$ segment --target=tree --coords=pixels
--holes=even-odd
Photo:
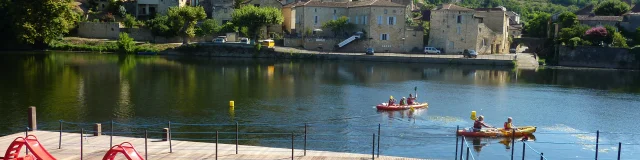
[[[252,5],[247,5],[235,10],[232,14],[232,23],[240,27],[247,27],[250,33],[250,36],[255,40],[260,32],[260,28],[268,25],[281,24],[284,20],[282,13],[279,9],[272,7],[256,7]]]
[[[539,12],[538,12],[533,15],[533,18],[529,21],[527,25],[525,25],[525,29],[530,36],[537,37],[546,37],[547,35],[548,23],[550,19],[551,15],[549,13]]]
[[[574,13],[570,12],[564,12],[558,16],[558,22],[561,24],[562,28],[568,28],[572,27],[577,24],[579,23],[577,17]]]
[[[244,0],[233,0],[234,4],[233,2],[234,9],[240,9],[244,3],[246,1]]]
[[[593,44],[598,45],[604,42],[608,34],[607,30],[603,27],[594,27],[596,28],[592,28],[586,31],[585,36],[585,38],[593,43]]]
[[[423,29],[423,43],[425,46],[428,45],[429,36],[430,32],[430,22],[428,21],[423,21],[422,27]]]
[[[609,0],[600,4],[594,9],[594,13],[597,15],[606,16],[620,16],[630,10],[630,6],[627,4],[618,0]]]
[[[154,36],[168,37],[172,37],[177,35],[178,30],[173,29],[177,27],[171,27],[172,24],[170,23],[169,22],[168,16],[164,15],[166,16],[158,16],[153,19],[146,21],[146,25],[151,31]]]
[[[119,38],[117,42],[118,46],[118,50],[119,49],[121,53],[125,53],[130,54],[135,52],[135,43],[133,39],[134,38],[130,38],[127,33],[120,33],[119,36]]]
[[[196,35],[200,36],[211,35],[215,33],[218,33],[221,27],[218,24],[216,20],[212,19],[207,19],[198,27],[196,31]]]
[[[178,6],[169,8],[167,15],[170,24],[169,26],[173,30],[177,30],[179,35],[183,38],[183,45],[188,44],[188,38],[195,36],[195,26],[199,20],[203,20],[206,18],[206,14],[202,6],[198,6],[194,7],[190,6],[181,7]]]
[[[574,42],[571,42],[573,38],[583,38],[586,32],[586,31],[590,29],[590,27],[585,25],[574,25],[573,27],[567,28],[562,28],[559,32],[559,36],[558,40],[561,42],[567,44],[565,45],[570,45]]]
[[[346,32],[355,28],[355,26],[354,24],[349,22],[349,20],[346,16],[342,16],[334,20],[332,20],[328,21],[321,26],[324,28],[332,29],[331,30],[333,33],[334,31],[334,36],[336,36],[340,33]]]
[[[613,33],[612,42],[612,46],[617,47],[624,48],[628,48],[628,46],[626,42],[626,38],[619,32],[615,32]]]
[[[126,28],[133,28],[136,24],[137,26],[138,22],[135,18],[135,17],[129,14],[126,14],[123,22]]]
[[[45,47],[49,43],[59,38],[64,34],[68,33],[70,29],[76,26],[76,23],[79,19],[78,13],[73,11],[71,0],[58,0],[54,1],[50,0],[31,0],[29,1],[12,1],[7,3],[7,7],[11,16],[3,18],[11,20],[8,20],[14,25],[13,29],[17,36],[17,39],[24,43],[32,45],[39,48]]]

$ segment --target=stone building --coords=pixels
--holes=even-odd
[[[187,6],[190,1],[191,0],[137,0],[136,11],[135,9],[135,14],[138,19],[148,19],[152,17],[153,15],[158,14],[166,14],[169,8],[172,7],[177,6],[184,7],[182,6]]]
[[[295,35],[301,36],[309,39],[304,39],[303,46],[308,49],[314,49],[315,43],[320,43],[324,44],[323,49],[331,48],[333,50],[355,52],[363,52],[369,47],[373,48],[377,52],[399,52],[422,51],[422,30],[410,27],[405,18],[410,14],[410,5],[413,1],[407,0],[365,0],[361,1],[339,0],[310,0],[312,1],[298,2],[287,5],[283,8],[285,20],[285,30]],[[335,20],[343,16],[347,17],[350,23],[356,25],[353,30],[341,33],[336,33],[327,28],[323,28],[322,25],[331,20]],[[332,42],[327,43],[328,39]]]
[[[621,23],[620,21],[620,25],[625,31],[630,32],[635,32],[638,27],[640,27],[640,5],[635,5],[628,13],[622,16],[623,17]]]
[[[487,8],[471,9],[462,7],[452,4],[443,4],[431,13],[430,33],[429,40],[429,45],[441,49],[446,53],[461,53],[466,49],[475,50],[480,54],[508,53],[509,45],[509,17],[506,13],[506,9],[502,8]]]

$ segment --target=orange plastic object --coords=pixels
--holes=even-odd
[[[10,145],[6,151],[4,156],[4,160],[56,160],[42,145],[37,139],[37,137],[33,135],[29,135],[25,138],[21,137],[16,138]],[[26,155],[23,157],[18,157],[21,149],[25,145],[30,152],[30,154]]]
[[[105,155],[103,158],[103,160],[114,160],[115,156],[119,153],[121,153],[129,160],[144,160],[141,155],[137,152],[131,143],[127,142],[124,142],[119,145],[116,145],[112,147],[111,148]]]

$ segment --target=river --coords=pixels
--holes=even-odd
[[[308,149],[365,153],[371,153],[372,134],[377,134],[377,125],[381,125],[380,153],[386,155],[425,158],[453,159],[456,139],[453,133],[457,126],[470,127],[473,121],[469,119],[470,111],[486,116],[486,123],[501,127],[507,117],[513,117],[515,126],[538,126],[534,139],[527,144],[550,159],[594,159],[595,153],[596,130],[600,130],[599,158],[614,159],[617,155],[617,142],[623,142],[622,159],[632,159],[640,156],[640,125],[634,119],[640,116],[640,72],[620,70],[562,68],[524,70],[486,66],[460,66],[374,62],[201,58],[120,55],[85,53],[17,53],[0,55],[0,67],[3,76],[0,80],[0,108],[5,116],[0,116],[0,135],[24,131],[27,120],[27,106],[37,106],[39,130],[58,130],[59,121],[89,123],[115,121],[121,131],[139,131],[139,128],[129,127],[125,124],[162,124],[149,129],[159,131],[169,120],[173,123],[176,139],[209,141],[214,134],[190,134],[185,132],[233,131],[235,122],[239,123],[241,132],[261,133],[268,132],[274,135],[241,135],[242,144],[289,148],[290,132],[296,132],[296,148],[302,148],[303,124],[308,123]],[[485,138],[468,140],[475,159],[508,159],[511,155],[507,139]],[[419,102],[429,102],[429,108],[412,111],[379,112],[373,107],[393,96],[398,99],[416,91]],[[521,159],[522,143],[518,142],[515,148],[516,159]],[[232,124],[226,127],[186,125],[188,124]],[[527,147],[526,157],[532,159],[540,157]],[[79,129],[82,125],[65,124],[65,129]],[[235,109],[228,108],[230,99],[235,101]],[[236,135],[226,135],[227,140]]]

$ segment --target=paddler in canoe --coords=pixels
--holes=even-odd
[[[496,128],[487,124],[482,120],[484,120],[484,116],[480,115],[474,123],[473,127],[473,131],[475,132],[479,132],[481,131],[483,126],[489,128]]]

